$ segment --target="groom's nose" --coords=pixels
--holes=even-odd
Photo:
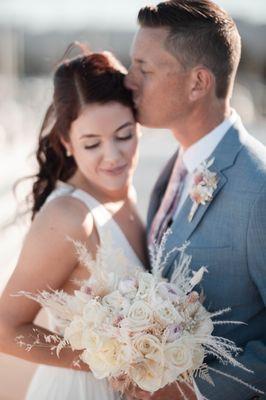
[[[134,91],[137,87],[136,86],[136,82],[132,68],[133,67],[130,67],[128,73],[125,78],[125,86],[129,89]]]

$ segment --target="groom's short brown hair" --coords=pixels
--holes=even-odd
[[[181,62],[186,69],[197,65],[203,65],[212,71],[216,79],[216,93],[217,97],[222,98],[226,97],[233,82],[240,58],[241,52],[241,40],[236,26],[232,18],[216,4],[210,0],[169,0],[158,4],[157,6],[146,6],[139,11],[138,20],[141,27],[150,27],[154,28],[163,27],[169,29],[169,34],[165,43],[165,47]]]

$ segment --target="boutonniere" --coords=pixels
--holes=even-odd
[[[188,221],[191,222],[197,210],[200,205],[204,205],[212,200],[214,191],[216,190],[218,181],[217,175],[215,172],[211,172],[208,168],[214,163],[214,157],[209,161],[204,161],[195,172],[193,178],[193,185],[189,194],[191,199],[193,203],[188,217]]]

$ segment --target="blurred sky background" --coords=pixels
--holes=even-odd
[[[136,19],[139,8],[147,4],[157,4],[157,1],[132,0],[10,0],[0,0],[0,292],[15,267],[21,244],[29,223],[29,219],[20,219],[16,224],[10,224],[16,212],[17,204],[12,192],[12,187],[17,179],[36,172],[35,153],[39,128],[47,106],[51,100],[52,90],[52,72],[55,65],[61,58],[68,44],[76,40],[88,43],[93,50],[111,50],[128,66],[130,62],[129,53],[132,40],[137,26]],[[236,20],[242,39],[243,47],[242,58],[236,83],[232,103],[242,118],[247,128],[253,135],[266,144],[266,0],[216,0],[218,4],[228,10]],[[140,145],[140,162],[136,175],[135,182],[139,195],[139,208],[144,220],[147,208],[150,190],[162,166],[177,147],[177,143],[168,131],[145,130]],[[21,400],[23,396],[34,368],[31,364],[13,358],[0,355],[0,400]],[[23,201],[30,188],[30,182],[21,186],[18,195],[18,201]],[[13,384],[16,375],[16,385]]]
[[[127,0],[68,0],[64,1],[60,0],[48,0],[44,1],[32,0],[1,0],[0,5],[0,19],[1,23],[25,25],[29,28],[39,31],[48,29],[77,28],[81,25],[87,25],[87,27],[92,27],[106,29],[106,27],[111,27],[116,29],[135,28],[135,17],[139,8],[147,4],[157,4],[159,1]],[[253,0],[252,2],[240,0],[217,0],[216,3],[228,10],[235,18],[243,18],[258,23],[265,23],[266,17],[266,4],[265,0]]]

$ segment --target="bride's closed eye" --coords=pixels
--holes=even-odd
[[[119,132],[116,136],[116,139],[119,140],[128,140],[132,138],[133,137],[133,133],[131,132],[125,132],[127,133],[122,132],[120,134]]]
[[[98,140],[97,142],[89,144],[86,144],[84,147],[84,149],[92,149],[97,148],[100,144],[100,143]]]
[[[125,132],[120,132],[115,136],[115,140],[122,141],[131,140],[129,139],[133,138],[133,134],[132,132],[128,132],[124,133]],[[87,150],[94,149],[100,146],[101,142],[99,141],[93,141],[95,142],[87,143],[83,148]]]

